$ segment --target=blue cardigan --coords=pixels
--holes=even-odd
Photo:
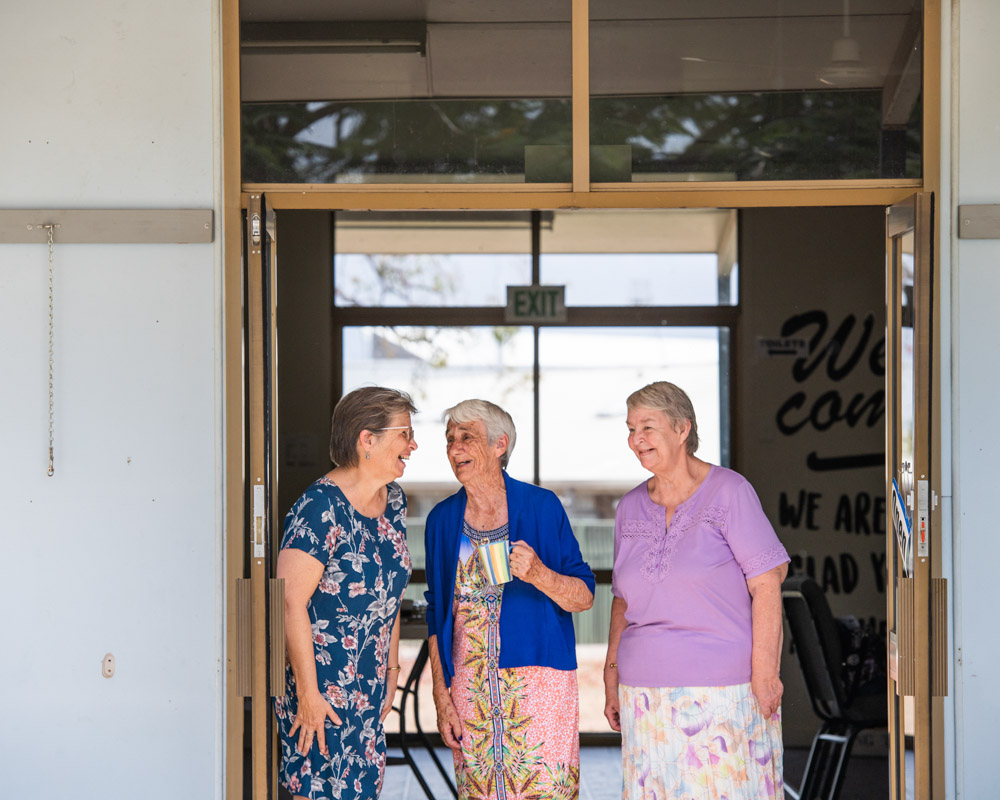
[[[499,625],[501,646],[499,667],[542,666],[563,670],[576,670],[575,638],[571,615],[532,585],[516,578],[504,585]],[[582,579],[593,594],[596,580],[588,564],[583,561],[579,546],[562,505],[554,492],[510,478],[505,471],[510,541],[524,541],[534,549],[545,566],[560,574]],[[466,505],[466,492],[463,488],[434,507],[428,516],[425,529],[428,636],[435,636],[446,683],[450,687],[454,669],[452,654],[453,640],[453,601],[460,540]]]

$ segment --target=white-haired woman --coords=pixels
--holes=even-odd
[[[512,419],[503,409],[488,401],[466,400],[445,412],[448,459],[462,488],[430,511],[426,526],[427,618],[438,727],[444,742],[453,749],[459,799],[523,797],[576,798],[579,790],[579,711],[572,613],[591,608],[595,583],[593,573],[584,561],[560,500],[550,491],[509,478],[505,470],[517,436]],[[492,585],[476,553],[479,545],[505,540],[511,544],[510,567],[512,582]]]
[[[748,481],[735,472],[697,459],[698,433],[694,409],[685,391],[661,380],[635,392],[627,398],[628,444],[651,477],[623,496],[616,511],[611,620],[605,673],[606,715],[613,729],[622,731],[624,800],[652,797],[697,800],[774,800],[783,797],[780,710],[782,684],[779,677],[782,631],[780,588],[789,560]]]

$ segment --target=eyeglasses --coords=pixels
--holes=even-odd
[[[371,432],[380,432],[396,430],[405,431],[408,442],[414,440],[414,429],[410,426],[395,426],[391,427],[387,427],[375,430]]]

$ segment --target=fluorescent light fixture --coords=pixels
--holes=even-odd
[[[835,40],[833,44],[830,63],[817,71],[817,79],[823,84],[834,87],[855,87],[869,84],[878,77],[876,70],[862,64],[860,44],[850,33],[849,0],[843,0],[842,37]]]
[[[344,229],[383,229],[394,230],[406,228],[446,230],[444,229],[529,229],[531,225],[531,213],[526,211],[396,211],[392,212],[350,211],[336,211],[336,227]],[[552,210],[540,211],[542,228],[551,230],[554,216]]]

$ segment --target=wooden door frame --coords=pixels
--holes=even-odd
[[[913,326],[914,480],[911,510],[913,546],[912,573],[903,562],[893,525],[887,525],[887,627],[897,646],[891,652],[889,683],[890,799],[905,798],[907,779],[912,776],[914,800],[945,797],[944,702],[948,687],[947,578],[942,573],[940,395],[940,356],[935,354],[939,339],[940,309],[934,242],[934,195],[921,193],[887,209],[886,455],[886,494],[891,508],[895,474],[902,460],[900,406],[901,327],[903,318],[901,236],[913,233],[913,296],[909,299]],[[910,777],[905,771],[905,738],[909,729],[914,733],[914,772]],[[913,720],[906,722],[904,696],[912,697]],[[927,546],[922,552],[917,544],[926,523]]]

